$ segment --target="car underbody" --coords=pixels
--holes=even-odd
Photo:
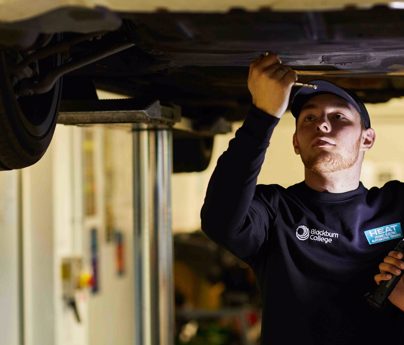
[[[404,22],[404,12],[380,6],[369,10],[347,9],[340,11],[312,12],[274,12],[267,10],[252,12],[241,10],[233,10],[226,13],[177,13],[165,12],[130,14],[121,14],[127,36],[132,37],[135,43],[134,47],[72,73],[66,78],[87,78],[100,88],[136,98],[158,99],[163,102],[173,103],[181,107],[183,115],[204,122],[209,122],[220,116],[232,121],[242,119],[250,103],[250,97],[246,85],[249,64],[265,51],[277,52],[285,65],[291,66],[298,72],[299,80],[304,82],[318,78],[332,80],[344,87],[355,90],[367,102],[384,102],[394,97],[400,97],[404,92],[404,28],[400,23]]]
[[[19,101],[27,97],[36,97],[52,88],[63,77],[63,92],[61,98],[61,112],[74,108],[91,110],[88,106],[101,107],[106,103],[98,99],[96,90],[103,90],[131,99],[145,108],[156,101],[179,109],[180,116],[192,121],[193,136],[208,137],[224,129],[213,130],[219,119],[230,122],[243,120],[251,102],[246,83],[249,64],[264,52],[271,51],[279,55],[283,63],[296,70],[300,81],[305,82],[319,78],[337,82],[340,86],[356,91],[365,102],[376,103],[404,95],[404,11],[380,5],[365,9],[352,7],[336,10],[312,11],[275,11],[267,7],[255,11],[235,8],[225,12],[160,11],[146,12],[113,12],[103,9],[91,10],[74,8],[75,18],[81,18],[76,32],[49,32],[53,22],[62,31],[64,17],[68,18],[65,25],[73,27],[71,9],[55,10],[38,17],[18,22],[3,24],[0,36],[10,73],[16,70],[15,54],[18,55],[19,74],[14,73],[13,87]],[[62,62],[52,69],[46,68],[46,73],[38,72],[38,61],[55,54],[61,55]]]

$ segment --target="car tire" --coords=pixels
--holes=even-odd
[[[214,137],[207,137],[177,138],[173,137],[173,173],[196,172],[200,172],[205,170],[209,165],[212,155],[214,143]]]
[[[18,100],[12,87],[9,57],[13,55],[1,50],[0,55],[0,170],[7,170],[25,168],[37,162],[45,153],[51,141],[56,125],[58,109],[61,97],[62,85],[62,79],[58,80],[49,92],[42,94],[20,97]],[[40,62],[38,68],[41,68],[45,73],[49,70],[61,64],[61,57],[57,55],[48,58]]]

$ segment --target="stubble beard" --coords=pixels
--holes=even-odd
[[[319,152],[321,153],[304,156],[302,154],[301,158],[306,169],[310,170],[314,173],[319,174],[330,173],[350,168],[358,161],[359,156],[360,138],[355,144],[352,150],[348,154],[344,156],[339,153],[326,151]]]

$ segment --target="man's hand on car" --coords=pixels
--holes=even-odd
[[[289,67],[284,65],[276,54],[270,53],[265,53],[253,62],[250,65],[248,80],[248,88],[252,96],[252,103],[258,108],[276,117],[281,118],[287,108],[292,87],[297,78],[296,72]]]

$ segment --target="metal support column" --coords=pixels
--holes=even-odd
[[[172,345],[174,341],[174,305],[173,270],[173,251],[171,223],[171,197],[172,129],[157,129],[149,128],[144,123],[133,126],[133,181],[134,203],[134,241],[135,317],[135,345]]]

